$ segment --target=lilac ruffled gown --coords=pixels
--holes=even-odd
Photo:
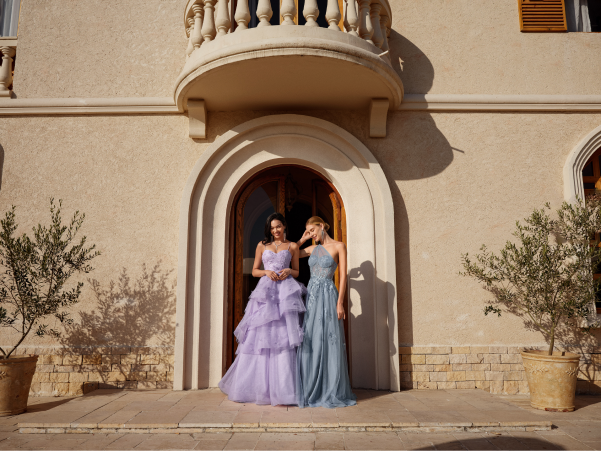
[[[298,282],[291,276],[281,281],[273,281],[265,276],[260,278],[256,288],[251,294],[243,318],[234,333],[238,342],[237,355],[232,365],[219,383],[219,387],[233,402],[250,402],[258,404],[285,405],[297,404],[297,380],[298,376],[296,350],[302,341],[303,335],[298,314],[305,311],[303,300],[306,290],[305,286]],[[277,253],[267,250],[261,255],[265,270],[278,271],[289,267],[291,260],[291,253],[287,250]]]

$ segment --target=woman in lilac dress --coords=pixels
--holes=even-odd
[[[303,300],[306,288],[294,279],[299,273],[299,249],[297,245],[285,239],[286,222],[284,216],[275,212],[267,220],[265,227],[265,239],[257,245],[252,275],[260,278],[256,288],[251,294],[243,318],[234,333],[238,343],[235,360],[218,385],[231,401],[261,404],[282,405],[296,404],[298,397],[296,379],[298,375],[296,351],[302,341],[303,335],[298,315],[305,311]],[[260,269],[262,262],[265,269]]]

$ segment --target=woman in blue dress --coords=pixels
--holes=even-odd
[[[307,301],[303,324],[303,341],[299,347],[297,354],[299,407],[320,407],[335,408],[356,405],[356,398],[351,390],[346,355],[346,348],[343,324],[345,317],[343,302],[346,289],[347,274],[346,247],[343,243],[332,239],[328,234],[329,225],[316,215],[307,221],[305,233],[298,243],[299,247],[310,238],[318,244],[300,250],[300,257],[309,257],[311,277],[307,287]],[[337,267],[340,267],[340,293],[336,288],[333,279]]]

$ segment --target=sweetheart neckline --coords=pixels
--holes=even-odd
[[[290,251],[288,249],[282,250],[284,251],[275,252],[271,250],[267,249],[266,248],[263,252],[263,254],[266,252],[270,252],[274,254],[275,255],[280,254],[278,253],[288,252],[292,255]]]

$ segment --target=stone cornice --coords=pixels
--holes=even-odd
[[[601,95],[454,95],[432,94],[406,94],[399,111],[471,111],[494,112],[512,111],[553,112],[601,112]],[[181,114],[171,97],[126,97],[124,98],[60,98],[0,99],[0,116],[70,115],[135,114]]]
[[[412,111],[488,111],[492,112],[505,111],[570,112],[601,112],[601,95],[474,95],[468,94],[464,95],[432,94],[406,94],[399,110]]]
[[[127,97],[125,98],[64,98],[4,99],[0,99],[0,116],[43,115],[71,115],[126,114],[179,114],[172,97]]]

